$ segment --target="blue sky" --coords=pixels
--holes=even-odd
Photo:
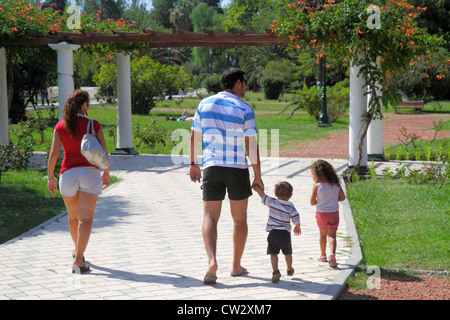
[[[222,0],[221,3],[222,7],[227,7],[231,1],[232,0]]]

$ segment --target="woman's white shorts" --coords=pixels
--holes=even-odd
[[[87,193],[100,195],[102,192],[102,182],[100,169],[93,167],[77,167],[69,169],[63,172],[59,179],[59,190],[63,196],[71,197],[76,195],[80,191]]]

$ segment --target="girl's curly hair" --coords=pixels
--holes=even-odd
[[[75,90],[71,95],[66,101],[63,111],[63,119],[65,123],[66,128],[73,137],[75,137],[77,132],[76,122],[77,114],[82,114],[82,106],[85,102],[89,104],[89,94],[85,91],[79,90]]]
[[[340,186],[340,182],[335,170],[331,164],[324,160],[318,159],[320,160],[315,161],[310,167],[311,169],[315,174],[319,182],[323,183],[327,182],[333,185]]]

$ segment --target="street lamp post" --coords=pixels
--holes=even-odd
[[[321,90],[321,113],[319,117],[318,126],[321,127],[328,127],[332,126],[328,118],[326,104],[326,59],[324,55],[321,59],[320,57],[319,66],[318,81],[318,86]]]

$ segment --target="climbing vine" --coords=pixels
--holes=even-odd
[[[287,14],[272,23],[272,32],[289,37],[291,48],[299,50],[310,50],[318,59],[327,55],[332,52],[339,57],[343,63],[349,63],[360,67],[360,75],[363,79],[370,95],[367,111],[363,116],[364,123],[358,144],[359,154],[359,160],[356,166],[357,171],[362,160],[362,145],[372,119],[382,118],[381,105],[400,98],[398,94],[384,90],[391,75],[402,70],[423,58],[431,65],[436,63],[427,60],[428,54],[433,51],[443,40],[436,36],[429,35],[425,30],[418,27],[416,20],[417,16],[428,9],[424,7],[418,7],[408,4],[405,0],[397,1],[382,1],[352,0],[334,1],[330,0],[320,1],[311,1],[301,0],[296,2],[286,1]],[[450,61],[448,59],[439,62],[441,68],[437,78],[442,78]]]

